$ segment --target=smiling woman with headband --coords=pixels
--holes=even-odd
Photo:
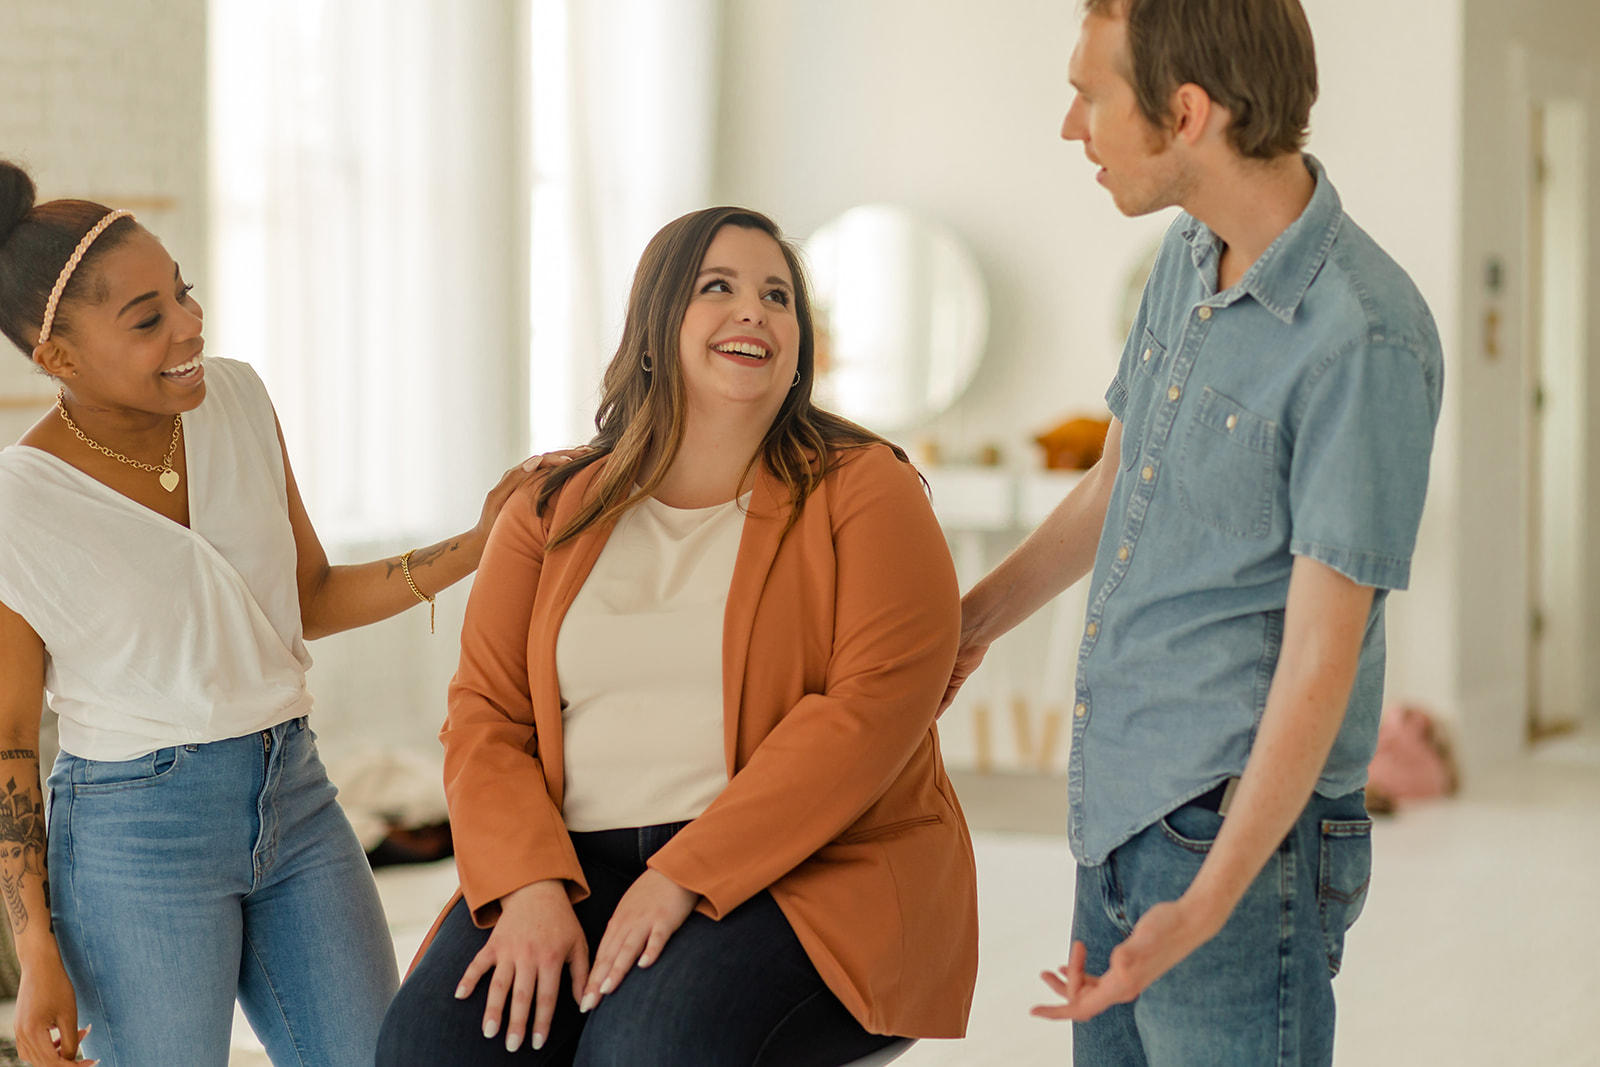
[[[367,864],[322,768],[307,721],[306,640],[377,621],[420,603],[474,570],[498,510],[537,463],[512,468],[488,495],[476,526],[457,537],[391,560],[331,568],[304,510],[266,392],[248,365],[203,356],[201,311],[176,262],[129,213],[78,199],[35,204],[33,183],[19,167],[0,161],[0,331],[61,386],[56,406],[0,457],[0,812],[5,904],[24,971],[16,1015],[19,1050],[35,1067],[72,1061],[80,1050],[107,1065],[225,1067],[236,995],[275,1064],[371,1063],[379,1022],[396,983],[392,946]],[[49,777],[50,821],[47,845],[39,780],[38,717],[43,698],[60,714],[62,751]]]

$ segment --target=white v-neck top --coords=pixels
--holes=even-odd
[[[557,672],[563,702],[564,820],[569,830],[592,831],[687,821],[699,815],[728,783],[725,751],[722,664],[724,614],[749,500],[749,496],[708,508],[678,510],[649,497],[622,515],[562,621],[556,645]]]
[[[188,529],[134,502],[45,451],[22,445],[0,450],[0,599],[40,635],[46,648],[46,697],[59,716],[62,749],[89,760],[127,760],[167,746],[241,736],[307,713],[312,703],[304,679],[311,660],[303,641],[295,576],[296,554],[288,513],[285,471],[271,403],[257,375],[244,363],[209,357],[205,362],[207,397],[184,420],[185,449],[191,525]]]

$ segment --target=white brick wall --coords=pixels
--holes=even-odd
[[[206,0],[0,0],[0,153],[26,165],[34,175],[42,199],[78,195],[130,208],[165,242],[192,281],[204,277],[206,245]]]
[[[206,272],[206,0],[0,0],[0,154],[29,168],[43,199],[74,195],[129,208],[164,241],[191,281],[204,283]],[[17,353],[6,342],[0,354],[0,398],[42,392]],[[15,441],[37,414],[0,403],[0,443]]]

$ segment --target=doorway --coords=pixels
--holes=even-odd
[[[1588,258],[1587,108],[1579,92],[1563,92],[1559,72],[1544,68],[1554,76],[1545,87],[1533,86],[1528,105],[1527,289],[1525,298],[1526,502],[1528,558],[1527,671],[1527,734],[1531,742],[1576,729],[1585,712],[1585,538],[1587,418]]]

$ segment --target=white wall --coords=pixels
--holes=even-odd
[[[162,239],[204,299],[206,278],[205,69],[205,0],[76,0],[72,4],[31,0],[0,0],[0,154],[30,169],[41,199],[80,197],[129,208]],[[0,409],[0,442],[14,442],[38,414]],[[3,381],[12,389],[23,356],[6,343],[0,357],[9,362]]]
[[[1455,718],[1462,710],[1456,684],[1458,661],[1449,621],[1458,616],[1456,532],[1460,459],[1457,412],[1462,358],[1459,323],[1462,112],[1462,17],[1460,0],[1409,0],[1404,5],[1378,0],[1303,0],[1317,42],[1321,96],[1313,112],[1311,149],[1327,165],[1350,216],[1407,270],[1427,300],[1439,327],[1446,363],[1444,410],[1436,434],[1428,499],[1413,564],[1411,589],[1389,599],[1389,699],[1412,701]]]
[[[1464,66],[1473,75],[1463,84],[1463,168],[1461,272],[1464,283],[1458,323],[1464,343],[1455,381],[1461,470],[1457,559],[1459,610],[1453,626],[1459,647],[1465,747],[1469,765],[1485,766],[1523,749],[1527,659],[1527,532],[1522,444],[1527,430],[1522,336],[1525,145],[1514,57],[1516,48],[1526,49],[1535,68],[1547,57],[1587,69],[1586,99],[1592,131],[1600,109],[1600,6],[1589,0],[1465,0]],[[1590,544],[1600,526],[1600,435],[1590,431],[1588,446],[1587,518]],[[1492,357],[1483,343],[1486,316],[1493,310],[1502,316],[1500,357]],[[1497,297],[1481,282],[1491,258],[1506,264],[1506,290]],[[1600,214],[1590,209],[1588,243],[1590,263],[1600,263]],[[1575,579],[1586,583],[1584,601],[1593,605],[1600,596],[1600,567]],[[1586,705],[1600,708],[1600,676],[1590,667]],[[1600,395],[1590,386],[1587,425],[1600,426]],[[1600,338],[1600,301],[1590,300],[1589,337]],[[1598,174],[1600,139],[1590,134],[1589,171]]]
[[[992,309],[988,355],[971,390],[933,428],[947,457],[958,462],[992,440],[1018,462],[1036,463],[1030,438],[1073,412],[1103,410],[1102,395],[1121,348],[1116,321],[1124,277],[1171,217],[1125,221],[1091,181],[1092,172],[1079,147],[1058,140],[1058,129],[1071,96],[1065,69],[1078,24],[1072,3],[1048,0],[982,5],[953,0],[736,0],[725,4],[723,98],[714,189],[718,199],[769,211],[791,234],[802,237],[852,205],[878,201],[899,202],[946,225],[970,245],[988,283]]]
[[[1172,216],[1125,220],[1093,181],[1080,147],[1059,141],[1060,120],[1071,98],[1066,65],[1078,31],[1077,5],[1059,0],[1016,0],[1000,6],[952,0],[736,0],[725,5],[724,92],[716,187],[719,198],[767,210],[799,237],[856,203],[900,201],[949,226],[970,243],[988,280],[993,308],[988,352],[975,384],[946,415],[904,439],[933,434],[947,459],[967,459],[982,442],[998,442],[1014,464],[1038,462],[1029,439],[1069,414],[1099,409],[1121,345],[1121,310],[1127,275]],[[1461,113],[1460,0],[1307,0],[1318,45],[1322,98],[1313,113],[1311,149],[1326,165],[1351,215],[1408,269],[1435,311],[1453,376],[1457,362]],[[1454,714],[1456,662],[1448,622],[1457,614],[1454,522],[1458,442],[1448,413],[1440,428],[1431,490],[1410,591],[1391,600],[1389,693]],[[1038,625],[1018,637],[1007,668],[1016,678],[1036,669],[1045,639]]]

